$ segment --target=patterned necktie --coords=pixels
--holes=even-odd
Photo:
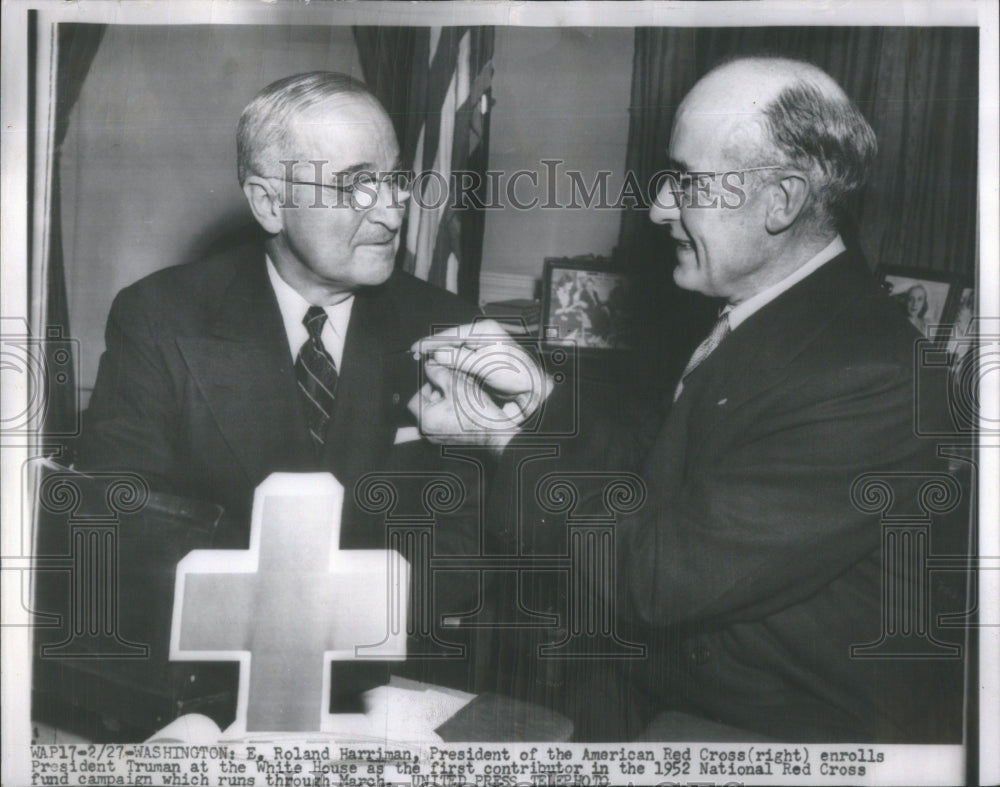
[[[321,334],[327,315],[321,307],[311,305],[302,321],[309,334],[309,339],[302,345],[295,363],[296,375],[311,437],[317,452],[321,451],[325,442],[326,430],[333,410],[338,374],[335,363],[322,343]]]
[[[683,391],[685,380],[695,368],[703,362],[718,346],[730,332],[728,313],[727,311],[720,318],[709,335],[695,350],[686,366],[682,375],[675,389],[673,400],[675,403]]]

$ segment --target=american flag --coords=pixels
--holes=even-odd
[[[443,184],[453,185],[452,173],[478,171],[482,178],[485,168],[492,65],[493,31],[489,28],[455,27],[433,27],[418,31],[415,43],[409,101],[411,115],[408,120],[403,152],[418,176],[414,197],[410,203],[405,230],[404,270],[430,282],[475,299],[477,295],[482,236],[482,211],[464,209],[442,193]]]

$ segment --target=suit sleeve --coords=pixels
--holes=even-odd
[[[566,551],[566,532],[547,524],[544,517],[532,514],[537,486],[549,474],[576,473],[614,474],[638,472],[649,450],[664,412],[652,402],[623,398],[621,389],[596,391],[587,385],[572,381],[557,387],[545,402],[538,422],[532,430],[517,434],[504,450],[491,481],[487,498],[487,529],[491,536],[515,551],[551,554]],[[577,476],[575,483],[588,485]],[[514,543],[519,532],[520,543]]]
[[[733,440],[720,440],[698,460],[687,464],[684,479],[670,495],[656,495],[656,450],[647,463],[645,479],[652,491],[646,507],[620,522],[618,587],[630,611],[647,625],[669,625],[697,619],[751,620],[803,600],[878,547],[880,539],[879,521],[855,508],[850,497],[853,482],[862,473],[927,468],[925,450],[912,431],[913,387],[908,368],[874,363],[862,367],[803,377],[803,384],[771,390],[744,404],[746,414],[730,414],[730,419],[744,426],[740,433],[731,425]],[[913,498],[912,492],[900,488],[900,499]]]
[[[161,345],[150,324],[148,310],[144,308],[134,290],[126,289],[116,297],[109,315],[105,335],[106,349],[100,361],[96,382],[85,417],[82,436],[77,449],[77,468],[84,471],[127,470],[143,474],[152,488],[161,491],[170,491],[168,482],[174,462],[171,428],[175,413],[174,392]]]

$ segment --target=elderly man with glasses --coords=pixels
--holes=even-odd
[[[386,549],[386,531],[381,517],[360,511],[354,496],[355,481],[371,472],[399,473],[397,494],[406,494],[406,474],[446,471],[466,479],[467,506],[438,518],[433,545],[438,554],[458,555],[478,551],[477,488],[462,472],[467,463],[443,461],[439,448],[421,440],[406,404],[418,386],[419,368],[407,348],[436,325],[471,321],[477,311],[450,293],[393,269],[408,195],[406,177],[399,172],[399,146],[387,112],[364,85],[342,74],[315,72],[288,77],[266,87],[243,111],[237,135],[239,181],[262,236],[203,260],[164,269],[124,289],[115,299],[107,324],[106,343],[77,454],[78,470],[129,470],[143,475],[152,489],[221,505],[225,511],[212,546],[246,549],[254,488],[273,472],[332,472],[345,488],[340,547]],[[461,611],[475,604],[466,598],[449,608],[440,582],[437,612]],[[457,581],[448,587],[459,595],[468,587]],[[347,686],[349,693],[365,687],[356,681]]]
[[[606,674],[582,690],[583,706],[610,720],[615,708],[634,712],[612,736],[643,734],[648,740],[957,741],[961,730],[961,662],[955,649],[922,642],[924,659],[880,643],[898,624],[904,597],[916,602],[923,567],[882,562],[883,523],[855,482],[875,473],[893,488],[895,518],[919,502],[918,487],[934,467],[931,443],[914,435],[914,346],[920,337],[877,285],[863,261],[846,249],[837,228],[876,156],[876,139],[867,122],[832,78],[811,64],[776,58],[746,58],[720,65],[694,86],[677,111],[669,147],[672,164],[649,216],[669,228],[675,254],[663,256],[679,286],[724,301],[718,323],[690,359],[661,415],[641,415],[624,403],[606,418],[581,418],[580,435],[561,444],[559,461],[501,469],[518,501],[533,501],[532,484],[547,473],[578,470],[638,472],[648,493],[644,506],[619,518],[615,531],[617,635],[647,646],[646,656],[614,663],[625,687],[618,697]],[[478,324],[425,343],[429,381],[410,405],[437,440],[489,444],[503,457],[525,455],[518,445],[540,439],[520,430],[544,400],[543,420],[560,410],[566,386],[553,385],[516,345],[497,340],[501,326]],[[552,515],[535,517],[522,503],[519,531],[537,534],[561,526]],[[925,626],[930,616],[925,605],[904,609]],[[478,409],[482,418],[458,417]],[[933,538],[944,535],[936,519]],[[578,520],[590,510],[580,502]]]

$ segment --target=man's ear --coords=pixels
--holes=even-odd
[[[771,190],[772,198],[768,206],[765,225],[768,232],[772,234],[778,234],[790,228],[801,214],[806,205],[810,195],[810,184],[808,180],[802,173],[790,172],[783,175]]]
[[[251,210],[256,220],[266,232],[273,235],[279,233],[283,228],[282,202],[279,194],[275,192],[267,179],[253,175],[246,178],[242,188]]]

